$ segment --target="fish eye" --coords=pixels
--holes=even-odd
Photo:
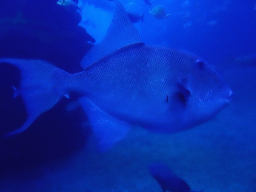
[[[205,63],[201,60],[198,59],[196,62],[197,62],[197,65],[198,69],[203,70],[205,66]]]

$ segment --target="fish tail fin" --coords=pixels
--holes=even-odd
[[[21,87],[17,88],[25,104],[28,117],[25,123],[21,127],[14,131],[9,133],[4,136],[10,136],[22,132],[28,128],[35,120],[39,116],[44,112],[50,109],[59,101],[62,96],[66,94],[66,87],[65,83],[67,79],[69,74],[64,71],[45,61],[37,60],[14,59],[12,58],[4,58],[0,59],[0,63],[8,63],[13,65],[17,67],[21,72],[21,81],[20,86]],[[62,78],[66,80],[65,81],[61,81]]]

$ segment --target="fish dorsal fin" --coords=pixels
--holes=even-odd
[[[119,1],[115,1],[116,7],[115,9],[113,18],[111,23],[103,40],[98,44],[93,47],[84,57],[81,63],[81,66],[85,69],[92,64],[102,58],[110,54],[119,49],[128,45],[141,42],[139,34],[137,30],[133,24],[131,23],[123,6]]]

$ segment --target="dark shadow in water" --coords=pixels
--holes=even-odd
[[[95,40],[88,34],[84,28],[77,26],[81,19],[80,14],[75,11],[67,11],[60,6],[56,4],[57,0],[15,0],[11,1],[7,0],[0,0],[0,40],[1,44],[0,49],[0,57],[7,57],[37,59],[45,60],[70,73],[74,73],[83,70],[80,63],[85,54],[92,45],[88,42],[95,42]],[[64,158],[68,156],[72,153],[84,147],[91,130],[87,128],[82,128],[81,123],[83,118],[83,113],[82,109],[78,107],[68,112],[66,108],[68,104],[77,99],[76,95],[69,99],[63,98],[50,110],[43,114],[24,132],[8,138],[0,139],[0,178],[5,176],[8,173],[15,173],[29,169],[30,166],[40,166],[46,164],[55,160]],[[21,127],[27,118],[26,109],[20,96],[13,98],[14,93],[13,86],[19,89],[21,76],[19,71],[16,67],[6,64],[0,64],[0,138],[5,134]]]
[[[1,127],[0,131],[0,135],[2,135],[7,132],[13,131],[16,127],[21,127],[27,117],[25,110],[25,107],[21,97],[19,96],[13,99],[14,95],[14,87],[18,89],[19,89],[21,76],[20,72],[15,66],[7,64],[0,64],[0,127]]]

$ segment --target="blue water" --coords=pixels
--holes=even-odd
[[[134,11],[140,14],[144,13],[144,21],[135,24],[144,42],[150,44],[174,48],[194,53],[215,66],[224,80],[228,82],[234,93],[231,104],[210,121],[192,129],[172,135],[154,134],[138,127],[131,130],[126,138],[104,153],[97,152],[94,140],[81,108],[75,107],[70,110],[72,101],[76,101],[78,95],[71,95],[70,99],[64,98],[54,107],[39,117],[27,131],[10,138],[0,139],[0,192],[20,191],[24,192],[40,191],[123,192],[140,192],[161,191],[160,187],[150,175],[147,169],[148,165],[155,162],[162,162],[170,166],[177,175],[185,180],[193,190],[202,190],[206,192],[256,192],[256,186],[256,145],[256,133],[255,129],[256,119],[256,65],[248,67],[245,62],[236,63],[235,58],[256,53],[256,18],[255,1],[224,0],[206,1],[202,0],[176,1],[152,0],[152,6],[161,5],[170,16],[166,19],[158,20],[149,13],[150,8],[141,0],[120,0],[128,11]],[[113,13],[113,8],[107,0],[91,0],[81,9],[82,15],[76,12],[67,10],[57,5],[55,0],[18,0],[12,1],[2,0],[0,6],[0,57],[34,58],[46,60],[71,73],[77,72],[82,70],[79,63],[94,41],[99,42],[103,37],[111,20]],[[22,125],[26,118],[25,107],[20,97],[13,99],[13,91],[12,86],[19,87],[20,81],[20,72],[14,67],[5,64],[0,66],[0,116],[1,136]]]

